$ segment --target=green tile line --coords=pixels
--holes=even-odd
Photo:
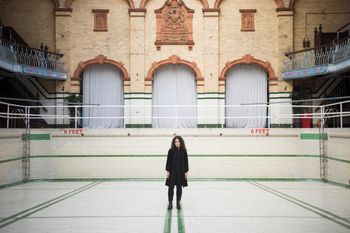
[[[259,154],[213,154],[190,154],[189,157],[241,157],[317,157],[318,159],[319,155],[317,154],[312,155],[308,154],[303,155],[289,154]],[[31,155],[30,158],[49,158],[54,157],[52,158],[59,157],[65,158],[70,157],[80,157],[84,158],[95,157],[99,158],[100,157],[162,157],[166,158],[165,154],[161,155],[153,154],[141,154],[137,155],[129,154],[122,154],[118,155]]]
[[[185,227],[184,220],[183,209],[179,209],[181,210],[177,210],[177,214],[178,212],[177,216],[179,217],[177,217],[178,223],[178,233],[185,233]]]
[[[169,233],[171,232],[171,228],[172,214],[172,210],[167,210],[166,213],[165,221],[164,224],[163,233]]]
[[[51,135],[49,134],[23,134],[21,135],[21,139],[22,141],[29,140],[49,140],[51,139]]]
[[[2,163],[6,163],[15,161],[23,159],[22,157],[18,157],[9,159],[1,160],[0,161],[0,165]]]
[[[29,157],[30,159],[41,158],[108,158],[129,157],[163,157],[167,157],[164,155],[34,155]],[[260,154],[250,154],[246,155],[232,154],[204,155],[198,154],[194,154],[196,155],[189,155],[189,157],[290,157],[311,158],[319,158],[319,155],[294,155],[290,154],[290,155],[286,154],[284,155]],[[9,159],[1,160],[0,159],[0,164],[2,163],[6,163],[24,159],[22,158],[24,157],[18,157]],[[345,163],[350,163],[350,160],[341,159],[329,156],[326,156],[326,158],[332,160]]]
[[[150,157],[148,158],[157,157],[161,157],[166,158],[166,155],[146,154],[135,155],[129,154],[130,155],[124,154],[120,154],[122,155],[32,155],[29,157],[30,159],[43,158],[108,158],[129,157]],[[219,154],[215,155],[211,154],[192,154],[194,155],[189,155],[189,157],[215,157],[213,158],[222,157],[277,157],[290,157],[311,158],[317,158],[320,156],[318,155],[299,155],[287,154],[283,155],[263,154],[248,154],[244,155],[240,154]],[[0,164],[3,163],[13,162],[14,161],[23,159],[23,157],[18,157],[9,159],[1,160],[0,159]],[[350,161],[346,160],[342,160],[331,157],[328,157],[331,159],[340,161],[345,162],[350,162]]]
[[[15,182],[7,184],[0,185],[0,190],[5,188],[9,188],[10,187],[19,185],[27,183],[29,181],[18,181],[16,182]]]
[[[101,183],[101,181],[97,181],[92,183],[91,183],[69,192],[65,194],[59,196],[48,201],[42,203],[35,206],[12,215],[0,221],[0,229],[4,227],[20,220],[41,210],[53,205],[66,199],[93,187]]]
[[[338,224],[348,229],[350,229],[350,220],[348,220],[330,212],[322,209],[318,207],[312,205],[308,203],[295,198],[271,188],[261,184],[254,182],[248,182],[251,184],[274,195],[279,197],[290,202],[310,211],[333,222]],[[328,217],[331,216],[333,217]]]
[[[25,181],[16,182],[8,184],[0,185],[0,189],[9,188],[7,187],[15,186],[30,182],[94,182],[94,181],[113,182],[163,182],[165,178],[103,178],[99,177],[97,178],[75,178],[43,179],[32,179]],[[292,182],[318,182],[325,183],[343,188],[350,189],[350,185],[336,182],[334,181],[327,181],[315,178],[189,178],[188,180],[191,182],[205,182],[209,181],[226,182],[233,182],[264,181],[271,181]]]
[[[297,201],[303,204],[311,207],[323,212],[336,218],[338,218],[349,223],[350,223],[350,221],[337,215],[333,213],[318,207],[306,202],[302,201],[287,194],[281,192],[265,185],[259,183],[258,185],[264,186],[264,187],[273,191],[281,194],[282,195],[287,196],[287,197]]]
[[[325,158],[339,162],[348,163],[350,163],[350,161],[348,160],[336,158],[327,156],[325,156]]]
[[[328,134],[326,133],[321,134],[315,133],[301,133],[300,135],[300,139],[303,140],[318,140],[322,139],[324,140],[328,140]]]

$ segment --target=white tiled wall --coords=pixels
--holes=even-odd
[[[8,160],[18,158],[22,156],[22,142],[20,139],[20,135],[22,131],[18,130],[14,130],[11,132],[6,132],[6,135],[0,131],[0,161]],[[17,182],[21,181],[22,177],[22,160],[15,160],[8,162],[4,163],[0,163],[0,185],[8,184]]]
[[[329,157],[327,164],[327,178],[332,181],[345,184],[350,184],[350,138],[349,134],[344,133],[344,131],[333,132],[330,137],[326,148],[327,152],[327,156]],[[347,161],[349,162],[338,161],[334,159],[338,159]]]
[[[84,130],[84,135],[65,135],[63,129],[51,129],[31,130],[32,134],[46,133],[51,135],[51,140],[31,140],[31,179],[58,179],[109,178],[164,178],[164,170],[167,150],[175,133],[184,137],[188,151],[190,167],[189,178],[309,178],[320,179],[319,146],[319,140],[300,140],[299,133],[318,133],[318,129],[275,129],[271,128],[268,136],[260,136],[252,133],[250,129],[88,129]],[[326,142],[329,157],[340,158],[349,161],[349,140],[350,130],[329,130],[330,139]],[[328,178],[333,181],[347,184],[350,176],[349,164],[329,159],[328,166]],[[21,160],[7,163],[0,163],[1,184],[8,183],[20,180],[21,174]],[[1,161],[22,154],[22,142],[19,138],[21,133],[17,132],[18,138],[7,139],[1,138]],[[10,130],[2,130],[3,137],[11,132]]]

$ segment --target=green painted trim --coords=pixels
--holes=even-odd
[[[326,156],[325,157],[325,158],[336,161],[346,163],[350,163],[350,161],[348,160],[340,159],[332,157]]]
[[[322,179],[318,180],[320,182],[329,184],[344,188],[349,189],[350,189],[350,184],[345,184],[332,181],[326,180],[320,180]]]
[[[23,157],[17,157],[15,158],[3,160],[0,160],[0,164],[5,163],[11,162],[24,159]]]
[[[28,181],[31,182],[91,182],[95,181],[110,182],[131,182],[129,181],[136,182],[165,182],[165,178],[70,178],[72,179],[67,178],[65,179],[32,179]],[[259,181],[277,181],[294,182],[317,181],[322,181],[321,179],[303,178],[189,178],[188,180],[192,182],[205,182],[209,181],[232,182],[238,182]]]
[[[306,178],[190,178],[188,179],[189,181],[200,182],[212,181],[231,182],[239,182],[260,181],[276,181],[295,182],[316,181],[320,181],[320,179]]]
[[[292,124],[272,124],[271,123],[270,128],[292,128]]]
[[[92,182],[96,181],[109,182],[129,182],[131,181],[136,182],[157,182],[164,181],[165,183],[165,179],[161,178],[67,178],[63,179],[31,179],[30,182]]]
[[[315,133],[301,133],[300,135],[300,139],[303,140],[318,140],[322,139],[323,140],[328,140],[328,134],[326,133],[321,134]]]
[[[18,213],[12,215],[4,219],[0,220],[0,229],[4,227],[20,220],[39,211],[55,204],[68,198],[77,194],[93,187],[101,183],[102,182],[94,182],[64,194],[52,199],[25,210],[22,211]]]
[[[123,154],[121,155],[32,155],[27,158],[31,159],[50,158],[109,158],[130,157],[134,158],[141,157],[164,157],[165,159],[166,155],[165,154],[161,155],[152,154],[132,155]],[[319,158],[319,155],[294,155],[290,154],[290,155],[286,154],[284,155],[262,154],[249,154],[245,155],[239,154],[219,154],[215,155],[211,154],[191,154],[193,155],[189,155],[189,157],[216,157],[214,158],[221,157],[300,157],[309,158],[313,157],[315,158]],[[23,157],[17,157],[17,158],[2,160],[1,159],[0,164],[5,163],[11,162],[24,159]],[[341,162],[343,162],[350,163],[350,161],[338,159],[330,157],[327,157],[327,158]]]
[[[185,227],[184,220],[183,209],[179,209],[178,211],[177,209],[178,217],[177,216],[178,223],[178,233],[185,233]]]
[[[23,134],[21,135],[21,139],[22,141],[29,140],[49,140],[51,139],[51,135],[49,134]]]
[[[2,189],[10,187],[19,185],[24,184],[29,182],[27,181],[18,181],[20,182],[15,182],[13,183],[0,185],[0,189]]]
[[[152,100],[152,98],[148,97],[124,97],[124,100],[137,99],[148,99]]]
[[[166,157],[165,153],[164,155],[38,155],[30,156],[30,159],[43,158],[109,158],[128,157]]]
[[[189,157],[309,157],[307,158],[312,157],[319,158],[319,155],[298,155],[288,154],[282,155],[264,154],[248,154],[244,155],[236,154],[224,154],[210,155],[206,155],[197,154],[193,155],[189,155]]]
[[[152,128],[152,124],[127,124],[126,123],[125,128]]]
[[[171,233],[171,228],[172,216],[172,212],[171,210],[167,210],[166,213],[166,215],[163,229],[163,233]]]
[[[166,157],[166,154],[161,155],[151,154],[134,155],[130,154],[129,155],[125,154],[120,154],[122,155],[33,155],[29,157],[30,159],[41,158],[92,158],[90,157],[97,158],[109,158],[128,157]],[[191,157],[242,157],[296,157],[319,158],[319,155],[306,155],[308,154],[303,155],[287,154],[282,155],[276,154],[277,155],[269,154],[248,154],[244,155],[240,154],[219,154],[215,155],[211,154],[192,154],[188,156]]]
[[[197,124],[197,128],[225,128],[225,124]]]
[[[326,210],[322,209],[318,207],[303,201],[281,192],[274,189],[270,187],[260,184],[253,182],[255,183],[251,183],[251,184],[256,186],[257,187],[284,199],[299,206],[325,218],[349,229],[350,229],[350,225],[347,224],[348,223],[350,224],[350,220],[344,218]],[[341,222],[337,220],[339,220],[344,221]],[[333,217],[326,216],[329,215]],[[344,224],[343,222],[347,222]]]

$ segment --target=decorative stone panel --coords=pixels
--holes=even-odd
[[[255,21],[254,17],[256,10],[257,9],[240,9],[241,17],[241,31],[255,31]]]
[[[167,0],[162,8],[155,10],[156,16],[157,29],[156,40],[155,44],[158,50],[160,50],[161,45],[188,45],[189,49],[191,50],[194,44],[193,37],[193,29],[192,25],[193,17],[194,10],[190,9],[186,6],[182,0]]]
[[[109,13],[109,10],[103,9],[94,9],[93,8],[92,13],[94,13],[94,31],[108,31],[107,24],[107,13]]]

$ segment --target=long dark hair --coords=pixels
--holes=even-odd
[[[184,140],[182,137],[177,135],[178,136],[176,136],[172,139],[171,146],[171,150],[173,151],[177,150],[177,148],[175,144],[175,140],[178,139],[179,139],[180,145],[180,150],[187,152]]]

